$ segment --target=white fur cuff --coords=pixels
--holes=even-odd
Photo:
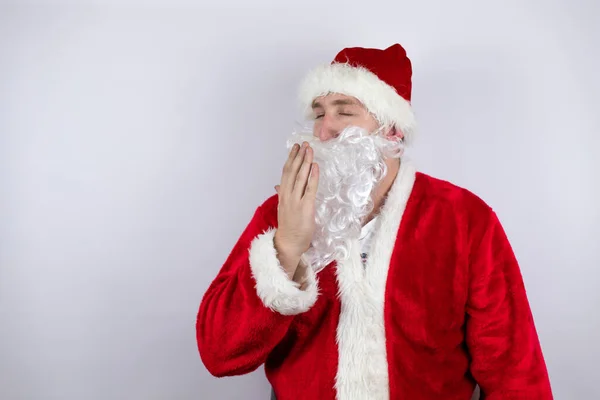
[[[311,308],[316,301],[318,294],[317,282],[315,274],[311,268],[307,268],[307,278],[304,290],[300,290],[300,284],[291,280],[283,269],[278,259],[273,240],[274,240],[275,229],[270,229],[253,240],[250,249],[250,265],[252,273],[256,281],[257,294],[265,306],[284,315],[294,315],[302,313]]]

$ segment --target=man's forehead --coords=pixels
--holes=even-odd
[[[321,96],[314,99],[312,103],[312,108],[315,108],[327,106],[348,105],[357,105],[362,106],[362,103],[358,99],[354,97],[336,93],[332,93],[327,95]]]

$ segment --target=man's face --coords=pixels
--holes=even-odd
[[[312,105],[314,122],[313,135],[323,142],[338,136],[346,127],[353,126],[362,128],[369,132],[373,132],[380,126],[375,118],[356,98],[340,94],[330,94],[328,95],[319,97],[314,100]]]
[[[304,262],[316,270],[322,268],[335,258],[347,255],[350,250],[350,242],[352,238],[358,238],[364,220],[373,209],[373,191],[382,180],[393,165],[398,163],[399,158],[393,155],[401,154],[402,143],[396,130],[388,128],[385,132],[380,131],[380,126],[377,120],[356,98],[340,94],[331,94],[316,98],[313,102],[313,138],[309,139],[303,134],[293,134],[288,141],[288,151],[294,142],[300,144],[307,139],[314,151],[314,161],[319,164],[319,181],[316,199],[316,210],[315,214],[316,228],[310,248],[303,256]]]

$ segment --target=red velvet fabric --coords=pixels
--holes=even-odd
[[[400,225],[388,272],[384,311],[390,399],[431,400],[469,400],[477,382],[481,386],[482,400],[548,400],[553,398],[545,364],[518,264],[504,231],[493,210],[475,195],[449,183],[418,173]],[[334,386],[337,367],[336,329],[341,308],[338,297],[334,263],[318,274],[319,296],[314,306],[306,312],[295,316],[284,316],[265,307],[257,295],[248,260],[248,250],[253,239],[269,228],[277,226],[277,197],[273,196],[260,206],[203,298],[197,318],[197,338],[200,355],[209,372],[218,377],[237,375],[252,371],[263,365],[279,400],[315,399],[330,400],[337,398]]]
[[[337,54],[332,63],[347,63],[356,67],[364,67],[373,73],[384,82],[393,87],[400,96],[410,102],[412,93],[412,64],[410,60],[407,56],[406,50],[399,44],[395,44],[383,50],[372,48],[353,47],[344,49]]]

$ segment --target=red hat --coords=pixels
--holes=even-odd
[[[406,144],[411,144],[415,134],[416,123],[411,104],[412,74],[412,66],[404,48],[399,44],[395,44],[384,50],[358,47],[347,48],[338,53],[332,63],[320,66],[312,70],[305,78],[300,87],[300,102],[306,115],[310,115],[312,111],[312,103],[315,98],[332,93],[337,93],[355,97],[376,117],[380,124],[395,127],[402,130]]]

